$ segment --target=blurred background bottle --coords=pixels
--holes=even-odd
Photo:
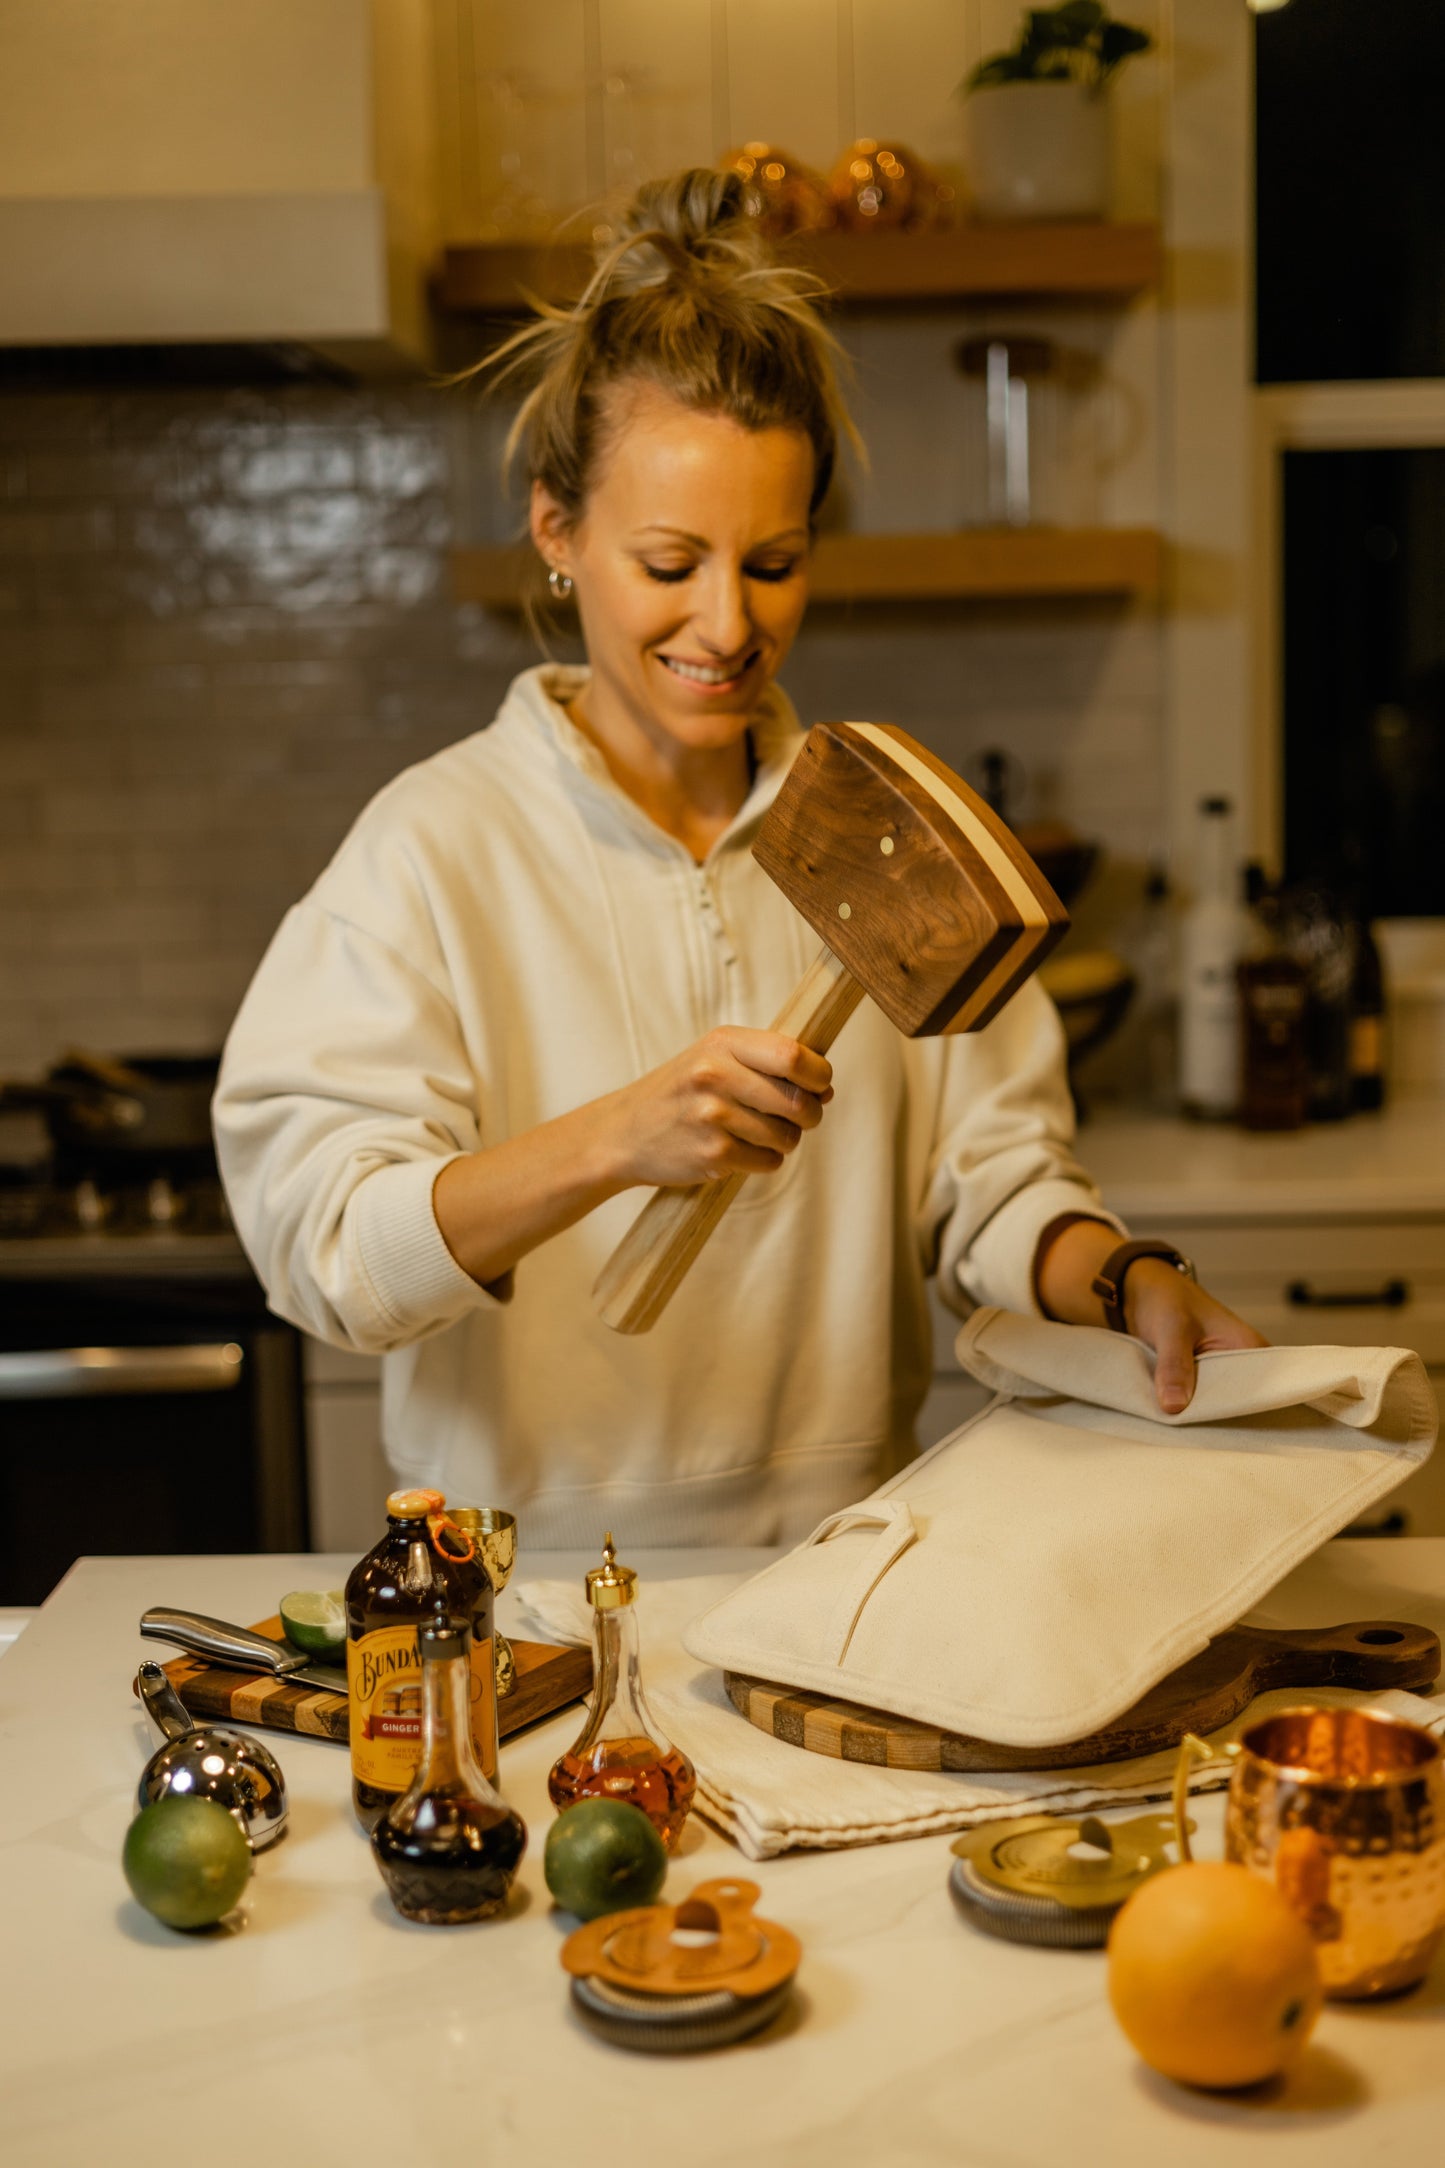
[[[1383,1106],[1385,1097],[1385,989],[1381,955],[1368,919],[1362,909],[1355,923],[1355,947],[1350,1026],[1350,1061],[1352,1101],[1356,1111],[1377,1111]]]
[[[1354,922],[1337,887],[1323,880],[1308,880],[1286,890],[1281,905],[1287,947],[1305,971],[1307,986],[1306,1035],[1309,1069],[1309,1110],[1312,1121],[1331,1121],[1345,1118],[1354,1108],[1351,1057],[1352,1000],[1357,942]]]
[[[1249,950],[1237,967],[1241,1031],[1240,1120],[1247,1129],[1286,1130],[1300,1128],[1308,1118],[1310,1076],[1306,1038],[1307,980],[1303,965],[1288,951],[1281,928],[1278,890],[1267,881],[1262,866],[1250,864],[1245,871],[1245,892],[1250,921]]]
[[[1234,850],[1232,801],[1213,795],[1201,800],[1196,896],[1182,917],[1180,946],[1179,1095],[1185,1113],[1201,1118],[1228,1119],[1237,1111],[1240,1085],[1240,1008],[1236,971],[1249,939]]]

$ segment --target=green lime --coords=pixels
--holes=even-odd
[[[288,1594],[280,1600],[279,1613],[286,1636],[297,1648],[324,1659],[340,1660],[345,1653],[346,1621],[343,1590],[326,1592],[305,1591]]]
[[[667,1855],[661,1837],[641,1809],[626,1801],[598,1797],[581,1799],[564,1809],[549,1828],[544,1851],[544,1877],[556,1904],[585,1921],[609,1913],[655,1902],[666,1875]]]
[[[212,1799],[172,1795],[141,1809],[130,1825],[123,1845],[122,1866],[133,1895],[144,1908],[173,1928],[194,1929],[214,1924],[234,1907],[249,1878],[253,1861],[249,1846],[234,1816]]]

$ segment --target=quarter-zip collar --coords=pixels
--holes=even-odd
[[[565,708],[589,683],[590,671],[576,666],[543,664],[522,673],[512,682],[493,728],[516,736],[535,750],[548,749],[554,759],[567,764],[588,791],[598,793],[652,851],[696,864],[686,846],[658,826],[615,781],[599,748],[575,725]],[[779,789],[801,745],[803,732],[790,699],[778,686],[771,685],[750,726],[758,766],[746,800],[708,851],[704,866],[748,840]]]

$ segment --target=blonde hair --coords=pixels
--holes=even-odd
[[[580,298],[568,308],[538,302],[536,317],[468,373],[500,382],[518,373],[536,376],[507,438],[506,466],[523,453],[528,481],[541,483],[572,521],[580,516],[606,445],[610,393],[627,382],[653,385],[695,411],[725,415],[747,429],[795,428],[808,437],[815,458],[809,516],[816,516],[833,476],[840,438],[859,442],[838,388],[837,345],[813,306],[828,290],[814,274],[778,263],[743,207],[743,186],[736,175],[696,168],[642,186],[623,217],[620,239],[606,249]]]

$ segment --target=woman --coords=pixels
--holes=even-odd
[[[954,1307],[989,1301],[1085,1325],[1104,1322],[1093,1280],[1123,1237],[1074,1159],[1058,1017],[1034,982],[980,1035],[906,1043],[870,1003],[847,1024],[830,1062],[756,1024],[780,1008],[816,941],[750,856],[749,844],[801,740],[777,679],[806,607],[809,542],[846,421],[805,279],[768,262],[729,179],[698,171],[642,191],[620,244],[574,311],[548,313],[503,351],[538,374],[517,426],[531,476],[531,529],[557,595],[575,592],[589,668],[535,668],[514,682],[493,725],[399,777],[368,807],[320,881],[284,921],[235,1020],[215,1105],[220,1160],[237,1225],[277,1312],[336,1344],[384,1353],[384,1439],[397,1475],[518,1509],[531,1544],[590,1545],[611,1525],[632,1542],[790,1542],[907,1458],[931,1366],[924,1277],[933,1269]],[[754,1176],[650,1335],[620,1339],[594,1317],[590,1287],[648,1192],[738,1170]],[[1123,1279],[1127,1326],[1156,1350],[1160,1405],[1187,1405],[1196,1352],[1258,1339],[1166,1259],[1143,1257]]]

